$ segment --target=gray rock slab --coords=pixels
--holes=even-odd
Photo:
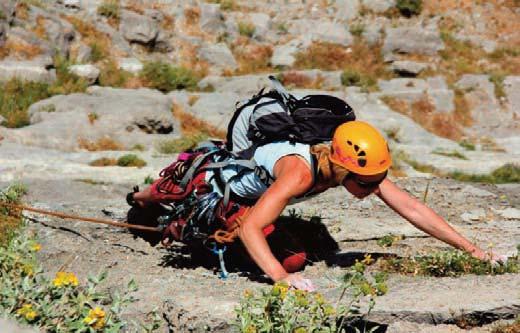
[[[5,17],[5,21],[9,23],[10,23],[14,20],[17,2],[18,1],[10,0],[5,0],[1,2],[0,3],[0,9],[3,13]]]
[[[200,28],[204,31],[215,34],[221,32],[225,30],[225,26],[224,17],[221,12],[219,4],[209,3],[200,3],[200,18],[199,22]]]
[[[360,0],[341,0],[339,1],[335,1],[336,9],[335,20],[342,21],[349,21],[357,17],[359,13],[360,5]]]
[[[92,54],[92,48],[87,45],[80,43],[77,49],[76,61],[79,63],[84,63],[88,62],[91,58]]]
[[[313,41],[335,43],[347,46],[353,42],[353,38],[346,25],[338,22],[323,20],[300,19],[292,21],[289,30],[290,34],[298,36],[305,36],[309,38]]]
[[[386,36],[383,47],[383,52],[388,53],[392,52],[417,54],[434,55],[440,50],[444,50],[444,45],[439,32],[435,27],[409,26],[403,26],[399,27],[386,29]]]
[[[56,76],[54,71],[47,70],[46,66],[41,64],[41,62],[37,61],[21,61],[5,60],[0,62],[0,81],[7,81],[11,79],[16,78],[27,81],[33,81],[38,82],[51,83],[56,80]]]
[[[501,216],[502,218],[510,220],[520,220],[520,209],[510,207],[502,210],[496,210],[495,212]]]
[[[520,118],[520,76],[507,76],[504,80],[504,88],[506,95],[507,101],[507,105],[509,112],[515,114],[517,118]]]
[[[229,69],[234,70],[238,68],[238,65],[231,51],[225,43],[219,43],[217,44],[209,44],[205,45],[199,49],[199,56],[202,60],[206,61],[212,65],[211,71],[218,72],[224,69]]]
[[[384,31],[387,24],[388,19],[384,17],[377,17],[369,19],[363,23],[363,29],[362,36],[368,44],[372,46],[377,44],[382,41]]]
[[[366,8],[376,13],[382,13],[386,11],[395,6],[396,2],[395,0],[362,0],[362,5]]]
[[[26,327],[25,327],[18,323],[14,320],[10,319],[0,318],[0,327],[2,327],[3,332],[8,333],[36,333],[40,331],[34,328]]]
[[[99,68],[94,65],[90,64],[86,64],[84,65],[73,65],[69,67],[69,71],[74,74],[80,77],[85,79],[90,85],[94,84],[97,80],[99,78],[100,72]]]
[[[121,11],[120,29],[125,39],[131,42],[135,42],[145,44],[147,44],[156,39],[159,32],[159,28],[157,22],[151,18],[147,17],[131,11],[125,10]]]
[[[402,75],[410,75],[415,76],[419,74],[421,72],[429,67],[429,64],[425,63],[418,62],[412,61],[396,61],[391,64],[390,68],[395,72]]]
[[[200,94],[198,99],[187,111],[215,126],[223,130],[226,130],[229,121],[235,109],[235,103],[240,99],[236,93],[229,91],[231,92]]]
[[[308,48],[312,42],[311,39],[303,37],[294,39],[285,44],[276,46],[273,51],[273,54],[270,61],[273,66],[286,67],[292,67],[297,59],[295,57],[298,52],[301,52]]]
[[[478,209],[472,211],[463,213],[461,216],[461,220],[466,223],[470,224],[479,221],[483,220],[486,216],[486,213],[484,209]]]
[[[242,98],[250,98],[253,94],[258,92],[262,88],[270,85],[267,75],[245,75],[243,76],[230,77],[212,76],[208,76],[199,82],[199,87],[203,89],[208,86],[212,86],[216,92],[225,93],[232,93],[236,94]]]
[[[137,143],[151,148],[157,140],[175,137],[180,134],[178,121],[172,117],[171,110],[172,100],[159,92],[147,89],[140,90],[104,88],[97,87],[84,94],[58,95],[31,105],[29,111],[32,125],[23,128],[6,131],[5,138],[12,141],[36,146],[70,151],[79,150],[79,139],[94,142],[102,138],[110,138],[129,149]]]
[[[270,16],[264,13],[252,13],[248,14],[248,16],[249,21],[254,25],[255,29],[255,31],[253,37],[256,39],[260,40],[264,40],[266,35],[269,30],[271,26],[271,20]]]
[[[134,58],[118,58],[117,60],[118,68],[129,72],[133,74],[138,74],[143,68],[143,64],[138,59]]]

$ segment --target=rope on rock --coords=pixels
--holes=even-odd
[[[63,219],[69,219],[99,224],[109,225],[124,228],[155,232],[162,232],[162,229],[158,227],[150,227],[141,225],[137,225],[120,222],[109,220],[93,218],[67,214],[58,212],[49,211],[28,206],[9,203],[0,201],[0,206],[16,209],[28,211],[44,215],[52,216],[57,217]]]

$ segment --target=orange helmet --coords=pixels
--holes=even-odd
[[[374,127],[367,123],[362,121],[349,121],[337,127],[332,140],[332,149],[330,157],[330,161],[345,168],[354,173],[362,175],[375,175],[387,171],[390,167],[392,162],[387,142],[383,136]]]

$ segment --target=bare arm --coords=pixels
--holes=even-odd
[[[288,276],[288,274],[277,259],[273,255],[262,231],[264,227],[274,222],[279,216],[291,199],[304,193],[312,186],[312,175],[309,166],[299,158],[295,156],[286,156],[278,161],[275,166],[275,171],[276,180],[267,190],[253,207],[239,230],[239,236],[253,260],[272,280],[276,281],[284,279]]]
[[[379,186],[379,190],[375,192],[387,205],[419,229],[436,238],[459,249],[465,250],[477,258],[486,259],[486,253],[468,240],[447,223],[444,219],[435,212],[420,201],[414,198],[386,178]]]

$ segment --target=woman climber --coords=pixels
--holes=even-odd
[[[224,158],[211,158],[211,164],[199,163],[204,171],[192,176],[189,186],[205,200],[202,206],[190,213],[190,218],[198,214],[209,220],[219,215],[225,229],[210,236],[215,239],[237,235],[250,257],[267,276],[274,281],[285,281],[296,288],[310,291],[314,289],[312,282],[296,272],[305,264],[305,252],[297,247],[290,251],[281,251],[279,244],[284,242],[283,238],[271,241],[274,223],[287,205],[296,200],[302,200],[336,186],[342,186],[357,198],[361,199],[371,194],[375,194],[392,209],[420,230],[456,248],[463,250],[480,259],[497,261],[506,260],[501,256],[486,252],[460,234],[433,210],[401,189],[386,177],[392,162],[387,143],[383,136],[370,124],[360,121],[347,121],[336,128],[330,144],[323,143],[312,145],[287,141],[277,141],[258,146],[254,152],[254,160],[272,179],[268,186],[260,179],[259,174],[239,165],[230,168],[220,169],[213,167]],[[182,183],[181,178],[188,179],[182,162],[163,170],[162,177],[147,189],[130,194],[129,202],[140,208],[155,202],[170,202],[180,197],[168,197]],[[185,219],[180,219],[169,225],[168,237],[178,240],[183,238]],[[222,205],[223,192],[231,192],[226,203]],[[227,182],[226,191],[220,182]],[[168,175],[173,175],[168,186]],[[239,202],[241,198],[250,202]]]

